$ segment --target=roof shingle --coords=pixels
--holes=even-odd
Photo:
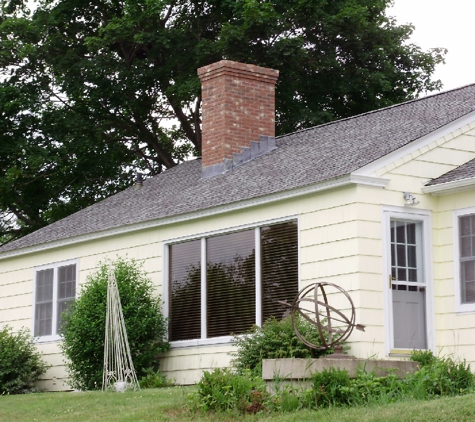
[[[227,173],[201,180],[201,159],[185,162],[150,179],[145,180],[141,189],[130,188],[0,248],[0,253],[124,226],[206,209],[306,186],[348,174],[424,136],[449,123],[475,111],[475,84],[346,119],[340,120],[276,138],[277,148]],[[475,164],[464,171],[475,171]]]

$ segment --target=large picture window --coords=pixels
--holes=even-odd
[[[35,293],[34,326],[34,336],[41,337],[57,336],[60,327],[62,314],[74,299],[76,294],[76,264],[68,262],[38,268],[35,273]]]
[[[289,309],[281,301],[291,302],[298,292],[298,230],[296,221],[291,221],[169,245],[169,337],[170,341],[205,339],[209,339],[243,333],[256,324],[260,325],[269,317],[282,318]]]

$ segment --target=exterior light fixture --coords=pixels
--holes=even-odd
[[[413,195],[408,192],[404,192],[403,194],[405,201],[405,205],[410,205],[408,206],[420,204],[419,203],[419,202],[414,195]]]

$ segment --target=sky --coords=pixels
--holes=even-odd
[[[410,41],[420,46],[424,51],[436,47],[443,47],[449,49],[445,59],[446,63],[438,65],[434,77],[441,80],[443,84],[443,91],[466,85],[475,82],[475,55],[473,51],[473,45],[475,41],[475,27],[474,23],[475,11],[475,0],[394,0],[394,6],[387,10],[387,15],[395,17],[398,24],[404,24],[411,23],[416,27]]]

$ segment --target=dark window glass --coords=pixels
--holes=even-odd
[[[213,237],[207,239],[207,338],[243,333],[252,327],[256,323],[255,310],[255,237],[254,229]]]
[[[169,246],[170,297],[169,322],[169,339],[172,341],[181,340],[196,339],[201,337],[201,255],[200,240],[186,242]]]
[[[34,335],[37,336],[44,336],[53,334],[52,333],[53,303],[53,285],[54,269],[47,269],[45,270],[36,271],[36,287],[35,310]]]
[[[468,215],[459,218],[460,242],[460,273],[461,283],[462,303],[475,303],[475,215]]]
[[[256,239],[256,229],[249,230],[212,237],[206,239],[206,299],[204,303],[201,294],[201,239],[169,246],[170,295],[169,300],[169,337],[171,341],[201,338],[201,308],[206,307],[206,337],[209,338],[243,333],[251,328],[256,322],[256,259],[260,259],[262,284],[261,288],[263,321],[272,316],[281,319],[288,309],[278,301],[292,302],[298,291],[298,231],[296,222],[289,222],[260,228],[261,256],[256,258],[255,251]]]
[[[270,317],[280,319],[290,310],[278,301],[283,301],[292,302],[298,292],[298,231],[296,222],[289,222],[287,223],[273,225],[261,228],[261,239],[262,303],[263,322]]]

